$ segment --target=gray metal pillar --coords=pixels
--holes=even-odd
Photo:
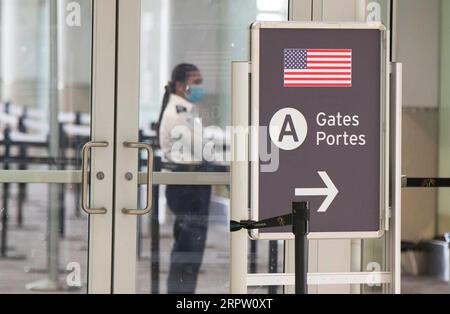
[[[231,212],[230,219],[235,221],[248,220],[248,189],[247,185],[248,179],[248,159],[249,153],[245,146],[246,139],[232,134],[232,156],[233,160],[231,164]],[[247,128],[249,119],[248,99],[249,91],[249,80],[250,66],[248,62],[235,62],[232,66],[232,125],[237,128],[242,127]],[[248,235],[246,230],[242,230],[231,234],[230,253],[230,292],[234,294],[247,294],[247,280],[248,274],[247,270],[248,260]],[[239,160],[243,155],[245,156],[244,160]]]
[[[58,114],[59,109],[58,84],[58,0],[51,0],[49,4],[49,29],[50,33],[49,40],[49,106],[48,114],[49,128],[49,146],[48,153],[50,157],[57,158],[60,154],[60,140]],[[47,234],[47,256],[48,278],[41,281],[27,285],[27,289],[38,291],[53,291],[62,289],[59,282],[59,246],[60,236],[59,231],[60,225],[60,221],[59,217],[60,213],[59,209],[58,186],[51,183],[48,187],[48,211]],[[50,164],[49,170],[58,170],[58,166]]]

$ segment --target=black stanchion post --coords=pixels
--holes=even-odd
[[[257,241],[249,240],[250,242],[250,273],[256,273],[258,272],[257,267]]]
[[[151,290],[152,294],[156,294],[160,293],[160,236],[159,213],[159,186],[154,185],[153,190],[153,208],[151,218]],[[154,157],[154,171],[158,172],[161,171],[162,163],[161,157]]]
[[[2,258],[7,258],[8,252],[7,238],[8,234],[8,209],[9,191],[9,187],[10,187],[9,183],[3,183],[3,196],[2,201],[1,220],[1,224],[2,228],[1,233],[1,238],[0,253]],[[3,170],[9,170],[9,164],[8,159],[10,156],[10,134],[11,130],[8,126],[4,131],[4,156],[5,160],[3,166]]]
[[[293,232],[295,236],[295,288],[296,294],[307,294],[307,283],[308,261],[308,242],[307,238],[309,231],[309,206],[308,202],[295,202],[292,204],[293,224]]]
[[[74,189],[75,207],[75,211],[74,213],[76,218],[80,218],[81,216],[81,185],[79,184],[75,184]],[[85,144],[80,140],[81,141],[77,143],[80,144],[76,147],[75,152],[75,158],[74,165],[75,163],[75,168],[78,169],[80,168],[82,163],[81,158],[81,147]]]
[[[269,273],[277,273],[278,265],[278,241],[276,240],[272,240],[270,241],[269,242]],[[277,294],[277,286],[269,286],[268,290],[269,294]]]
[[[18,195],[17,221],[18,228],[23,228],[23,206],[26,196],[26,183],[18,183],[18,188],[19,186]],[[27,108],[25,107],[22,115],[19,120],[18,126],[18,130],[23,133],[27,133],[27,129],[25,124],[25,120],[27,116]],[[27,147],[25,143],[22,143],[19,147],[19,159],[26,158],[27,152]],[[23,162],[19,162],[19,170],[27,170],[27,165]]]
[[[61,238],[65,238],[65,220],[66,216],[65,205],[65,184],[59,184],[57,189],[58,191],[58,197],[60,216],[59,214],[60,227],[59,231]],[[59,123],[59,149],[58,154],[57,159],[60,159],[60,157],[65,157],[65,148],[66,140],[64,129],[64,125],[61,123]],[[66,163],[62,162],[57,166],[59,170],[65,170],[65,164]]]
[[[75,118],[74,123],[76,125],[82,125],[82,120],[81,122],[82,114],[80,112],[76,112],[75,114]]]
[[[25,183],[19,183],[18,186],[18,199],[17,220],[17,224],[19,228],[22,228],[24,223],[24,215],[23,211],[24,203],[26,199],[27,195],[27,184]],[[19,154],[24,157],[26,156],[26,147],[22,144],[19,149]],[[27,168],[26,164],[20,162],[19,166],[19,170],[27,170]]]
[[[80,153],[82,148],[86,141],[83,141],[83,137],[81,136],[75,135],[73,142],[70,146],[74,148],[75,152],[75,169],[79,169],[81,165],[81,155]],[[75,202],[75,209],[74,213],[76,218],[80,218],[81,216],[81,187],[78,183],[74,186]],[[74,120],[75,125],[82,125],[82,121],[81,120],[82,116],[80,112],[75,113],[75,122]]]

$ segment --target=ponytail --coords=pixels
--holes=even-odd
[[[171,82],[167,82],[169,83],[165,86],[165,92],[163,97],[161,110],[160,113],[158,120],[157,129],[157,137],[159,140],[160,128],[161,122],[165,111],[169,102],[171,94],[174,93],[175,93],[175,83]]]

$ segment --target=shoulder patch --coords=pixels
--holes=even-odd
[[[178,114],[180,113],[187,112],[187,108],[183,106],[179,105],[176,105],[176,110]]]

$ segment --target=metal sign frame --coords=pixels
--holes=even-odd
[[[381,31],[381,50],[380,89],[381,93],[380,98],[380,204],[380,214],[379,231],[375,232],[317,232],[309,234],[308,239],[356,239],[381,238],[389,228],[389,155],[390,95],[389,87],[390,83],[389,58],[389,31],[380,23],[348,23],[284,22],[257,22],[251,25],[251,84],[250,123],[251,127],[250,134],[250,154],[251,158],[250,165],[250,220],[259,221],[259,206],[258,202],[259,192],[259,171],[260,167],[259,152],[259,132],[253,132],[259,125],[259,90],[260,78],[259,74],[260,60],[260,29],[358,29],[362,30],[375,29]],[[253,230],[248,233],[253,240],[293,240],[294,236],[291,232],[277,233],[262,233],[257,230]]]

